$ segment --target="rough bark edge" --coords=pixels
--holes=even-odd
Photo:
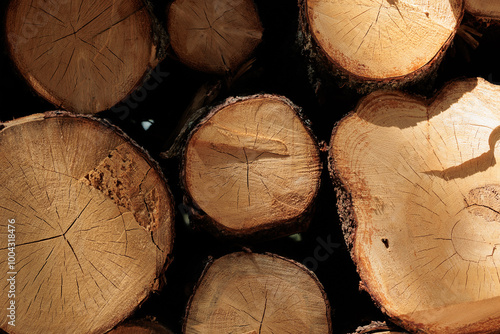
[[[187,304],[186,309],[183,320],[182,333],[186,333],[186,327],[187,321],[194,297],[198,289],[201,285],[208,271],[215,261],[225,256],[235,254],[254,254],[266,256],[286,261],[300,268],[304,272],[308,274],[316,284],[322,294],[325,303],[326,309],[326,315],[329,329],[327,334],[333,334],[332,317],[333,311],[330,304],[327,294],[323,286],[317,277],[315,273],[310,270],[304,265],[298,262],[288,258],[272,253],[266,252],[262,254],[260,253],[254,253],[247,249],[244,251],[236,252],[225,255],[215,260],[211,257],[209,257],[200,277],[195,285],[192,290],[192,292]]]
[[[497,86],[481,78],[469,78],[465,79],[455,79],[448,82],[431,97],[427,98],[414,94],[397,91],[383,90],[369,94],[361,99],[358,103],[355,108],[334,125],[330,142],[328,156],[328,168],[330,175],[337,197],[337,207],[345,242],[360,279],[359,288],[369,294],[374,304],[395,324],[413,333],[423,333],[422,324],[411,322],[401,319],[387,311],[378,299],[378,295],[374,294],[364,282],[364,275],[360,270],[355,257],[355,247],[356,232],[358,225],[358,220],[355,212],[350,189],[344,179],[337,170],[335,158],[332,153],[332,147],[333,141],[342,122],[356,114],[358,109],[366,103],[373,99],[374,96],[381,94],[391,94],[416,102],[420,103],[427,108],[427,119],[429,119],[429,113],[428,109],[431,105],[440,100],[450,91],[452,91],[457,85],[478,83],[481,81],[493,86]],[[478,329],[484,324],[486,326],[492,320],[486,320],[482,323],[478,323],[473,326],[464,326],[459,329],[464,330],[468,327],[473,327],[473,333],[486,333]]]
[[[167,50],[169,46],[169,38],[158,18],[154,15],[153,6],[150,0],[138,0],[144,4],[144,8],[148,14],[151,28],[151,36],[152,46],[154,49],[151,53],[149,63],[142,76],[133,86],[122,99],[118,101],[107,109],[86,112],[85,114],[91,115],[99,113],[112,108],[125,100],[132,94],[142,88],[145,83],[149,80],[155,67],[167,57]],[[32,93],[53,105],[58,109],[64,109],[75,114],[84,115],[82,112],[78,112],[64,106],[62,102],[55,98],[53,92],[49,91],[44,88],[41,88],[46,95],[43,94],[36,89],[37,82],[33,83],[28,77],[25,71],[21,70],[15,61],[14,52],[14,47],[7,36],[5,36],[5,44],[10,64],[15,70],[15,71],[26,84],[28,88]],[[8,13],[15,4],[16,0],[11,0],[6,6],[5,12],[0,17],[3,18],[3,31],[8,32],[7,19]]]
[[[57,118],[66,118],[81,119],[93,123],[111,131],[133,147],[136,152],[153,168],[163,182],[166,191],[169,196],[168,207],[170,214],[171,225],[168,231],[171,235],[171,241],[170,248],[166,253],[160,263],[157,255],[156,264],[156,277],[153,281],[149,291],[146,291],[144,299],[138,301],[136,306],[123,315],[116,317],[114,323],[111,328],[106,328],[102,327],[95,330],[99,331],[108,331],[127,318],[143,305],[149,298],[152,293],[155,293],[162,289],[166,282],[164,275],[173,258],[172,252],[175,236],[175,218],[174,199],[165,177],[158,163],[151,157],[149,153],[123,131],[118,127],[105,120],[97,118],[91,115],[83,114],[76,114],[66,111],[55,110],[42,113],[34,114],[5,122],[0,122],[0,132],[7,128],[35,121],[42,121],[46,119]]]
[[[309,26],[307,22],[307,0],[298,0],[299,12],[299,27],[296,40],[298,46],[306,60],[308,71],[309,80],[313,86],[318,86],[323,81],[329,81],[332,79],[338,82],[339,87],[347,87],[361,94],[366,94],[378,89],[403,89],[423,82],[427,80],[431,81],[435,79],[439,66],[452,43],[458,30],[464,14],[464,6],[463,1],[460,11],[460,15],[457,20],[457,24],[454,30],[437,54],[426,64],[413,72],[406,75],[381,79],[376,79],[359,76],[349,72],[341,67],[337,62],[324,53],[314,37],[310,32]]]
[[[352,334],[369,334],[384,333],[388,332],[392,334],[408,334],[407,332],[400,328],[392,324],[385,321],[372,321],[371,323],[365,326],[359,326],[356,330],[355,332],[351,333]]]
[[[184,194],[183,203],[190,210],[189,215],[194,221],[194,228],[200,227],[218,238],[234,241],[252,242],[258,240],[263,241],[275,239],[289,235],[306,231],[311,223],[312,217],[315,210],[315,205],[321,184],[321,176],[323,168],[323,161],[319,146],[318,141],[311,128],[311,122],[304,116],[301,108],[292,103],[289,99],[282,95],[264,94],[257,94],[248,96],[230,97],[220,104],[210,109],[205,109],[206,115],[193,127],[188,136],[181,154],[182,158],[180,172],[181,185]],[[284,103],[292,109],[298,117],[309,135],[315,144],[318,156],[319,172],[320,177],[318,179],[315,193],[309,205],[302,214],[291,219],[277,221],[257,227],[242,229],[234,229],[228,228],[216,221],[203,211],[189,193],[185,180],[185,171],[187,147],[194,133],[199,129],[217,113],[224,108],[235,103],[256,99],[263,98],[272,99]]]

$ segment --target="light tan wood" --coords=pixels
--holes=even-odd
[[[306,27],[306,34],[310,34],[319,54],[328,61],[330,66],[355,79],[380,81],[397,79],[405,80],[417,76],[423,71],[428,71],[431,65],[439,61],[441,55],[451,42],[459,24],[463,13],[463,3],[459,0],[442,0],[436,1],[420,0],[416,1],[398,0],[355,0],[303,0],[301,7]]]
[[[187,334],[252,333],[283,333],[300,334],[331,333],[332,329],[329,302],[321,284],[313,273],[303,266],[293,261],[271,254],[257,254],[240,252],[227,255],[208,264],[188,304],[183,332]]]
[[[194,69],[205,72],[221,74],[234,74],[243,63],[248,59],[261,41],[263,29],[253,0],[176,0],[170,6],[168,12],[168,30],[171,45],[181,62]]]
[[[123,99],[139,85],[150,67],[157,66],[156,48],[153,38],[152,20],[144,2],[140,0],[112,0],[95,1],[71,0],[50,2],[25,0],[14,0],[8,7],[6,22],[8,41],[11,57],[21,73],[37,93],[58,107],[78,113],[94,113],[108,109]]]
[[[285,98],[267,95],[236,99],[230,99],[220,106],[216,107],[210,114],[192,133],[185,148],[183,178],[186,189],[196,207],[203,211],[209,218],[209,223],[223,235],[245,236],[265,230],[282,229],[278,234],[286,233],[290,234],[304,228],[301,218],[308,213],[318,192],[320,180],[321,166],[318,147],[310,132],[298,114],[298,109]]]
[[[477,17],[485,19],[489,19],[500,20],[500,2],[495,0],[465,0],[465,10]]]
[[[366,289],[389,316],[409,330],[430,333],[494,333],[500,326],[500,254],[497,250],[500,241],[500,177],[500,167],[497,162],[500,133],[500,88],[482,79],[470,79],[451,83],[432,101],[424,101],[396,92],[376,92],[363,99],[354,112],[342,120],[335,129],[332,136],[330,155],[332,174],[337,181],[340,214],[343,220],[347,243],[352,247],[351,253]]]
[[[16,307],[16,326],[9,325],[5,307],[0,311],[0,327],[10,333],[101,333],[110,329],[125,318],[157,288],[172,249],[173,235],[173,207],[171,196],[159,169],[149,156],[113,126],[89,118],[65,113],[50,112],[31,116],[2,124],[0,133],[0,257],[4,280],[8,271],[15,272],[15,297],[8,297],[9,285],[2,284],[0,303],[4,306],[14,300]],[[8,222],[15,219],[15,268],[8,268]]]

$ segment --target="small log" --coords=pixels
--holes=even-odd
[[[18,333],[103,333],[124,319],[146,299],[151,292],[159,288],[159,279],[168,265],[173,239],[174,210],[170,193],[158,165],[141,149],[118,129],[106,123],[87,117],[58,112],[34,115],[2,124],[0,132],[0,254],[5,277],[12,278],[9,284],[3,284],[0,299],[2,305],[0,327],[7,332]],[[15,304],[15,323],[11,325],[11,312],[6,305]]]
[[[397,324],[412,332],[433,333],[496,333],[500,327],[500,253],[496,251],[500,238],[500,166],[497,162],[500,133],[500,88],[482,79],[471,79],[450,83],[433,100],[427,101],[397,92],[376,92],[363,99],[354,112],[339,122],[331,135],[330,166],[337,190],[339,211],[343,224],[343,230],[364,287],[380,307]]]
[[[221,105],[214,108],[208,115],[191,133],[184,151],[182,179],[190,202],[198,212],[204,226],[216,235],[228,237],[243,238],[251,237],[272,238],[303,231],[308,226],[311,210],[320,185],[321,164],[318,146],[310,131],[300,116],[298,108],[285,98],[271,95],[257,95],[243,98],[231,98]]]
[[[423,79],[437,67],[444,53],[452,41],[463,15],[463,2],[459,0],[444,0],[420,2],[385,0],[376,2],[367,0],[354,2],[341,0],[300,0],[301,34],[301,41],[315,68],[346,79],[347,84],[367,86],[371,89],[381,86],[399,86]]]
[[[209,263],[205,269],[188,303],[183,330],[184,334],[193,334],[197,333],[210,334],[228,333],[233,332],[250,334],[265,333],[332,333],[331,312],[327,297],[321,284],[313,273],[297,262],[271,254],[259,254],[239,252],[230,254]]]
[[[12,58],[19,71],[38,94],[60,108],[79,113],[89,114],[108,109],[123,99],[141,84],[147,72],[158,63],[156,46],[160,43],[155,39],[152,17],[143,0],[105,0],[96,2],[71,0],[50,2],[39,0],[13,0],[7,10],[6,23],[9,49]]]
[[[182,63],[198,71],[219,74],[235,74],[241,65],[248,60],[254,50],[261,42],[263,29],[253,0],[176,0],[169,6],[167,28],[171,45],[176,55]]]
[[[173,334],[173,332],[163,326],[155,321],[149,320],[143,319],[145,320],[140,320],[128,321],[122,324],[121,324],[107,334]]]
[[[490,19],[496,20],[500,20],[500,2],[496,1],[480,0],[465,0],[465,10],[476,17],[481,19],[492,20]]]

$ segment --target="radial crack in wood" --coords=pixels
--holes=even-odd
[[[327,69],[340,72],[357,81],[411,81],[422,76],[440,61],[441,56],[450,44],[457,30],[463,14],[463,2],[459,0],[420,1],[394,0],[359,0],[355,1],[343,0],[301,0],[302,29],[311,45],[305,45],[306,48],[313,48],[314,53],[318,54],[318,61],[323,62]]]
[[[318,191],[320,181],[321,165],[318,146],[307,127],[302,120],[296,107],[289,101],[281,97],[265,95],[244,98],[230,99],[210,112],[204,121],[191,133],[184,155],[183,180],[187,191],[195,206],[204,212],[210,229],[217,234],[234,237],[247,237],[255,234],[261,236],[263,232],[269,232],[268,237],[274,237],[303,230],[306,226],[307,217]]]
[[[328,300],[321,284],[313,273],[303,266],[291,260],[270,254],[257,254],[240,252],[227,255],[208,264],[192,295],[187,308],[183,332],[187,334],[201,333],[206,334],[233,333],[295,333],[299,334],[332,333],[331,314]]]
[[[168,12],[168,22],[167,26],[171,45],[176,54],[183,63],[192,68],[200,71],[220,74],[235,73],[238,69],[250,56],[261,41],[263,29],[253,0],[176,0],[170,6]]]
[[[2,311],[1,328],[11,333],[100,333],[110,329],[127,316],[158,286],[158,279],[165,269],[172,248],[173,230],[173,206],[170,194],[159,168],[145,153],[116,128],[88,117],[76,116],[66,113],[51,112],[31,116],[5,123],[0,135],[0,249],[1,262],[15,275],[14,295],[9,294],[13,285],[3,284],[1,297]],[[8,324],[7,306],[15,302],[16,327]],[[86,176],[101,173],[101,183],[89,181]],[[12,233],[16,245],[7,244]],[[117,164],[105,164],[111,160]]]
[[[496,161],[498,154],[497,129],[500,125],[500,88],[481,79],[470,79],[449,84],[437,97],[430,101],[419,100],[396,92],[376,92],[362,100],[355,111],[337,125],[332,135],[330,158],[332,175],[338,182],[339,210],[347,243],[352,246],[351,253],[366,289],[386,313],[409,330],[428,333],[496,333],[500,325],[500,253],[495,250],[500,244],[500,168]],[[452,168],[461,168],[459,173],[448,173]]]
[[[95,2],[79,0],[58,1],[54,2],[23,0],[16,0],[11,2],[7,12],[6,27],[11,57],[21,73],[37,93],[55,105],[70,111],[81,113],[94,113],[108,109],[123,99],[139,85],[150,68],[157,65],[152,18],[143,0],[108,0]]]

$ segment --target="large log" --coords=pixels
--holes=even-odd
[[[114,126],[90,118],[57,112],[47,112],[1,124],[0,139],[0,260],[3,269],[2,280],[9,278],[9,284],[2,284],[1,296],[0,327],[10,333],[101,333],[110,329],[125,318],[158,287],[172,250],[174,214],[171,196],[158,166],[147,154]]]
[[[175,0],[168,9],[168,21],[167,26],[171,45],[178,59],[191,68],[204,72],[220,74],[235,74],[239,68],[250,56],[261,41],[263,29],[253,0]]]
[[[148,70],[158,64],[157,53],[158,42],[150,12],[143,0],[107,0],[94,2],[70,0],[49,2],[41,0],[14,0],[7,9],[6,29],[11,57],[20,72],[36,92],[59,108],[80,113],[94,113],[108,109],[123,99],[141,84]]]
[[[332,333],[331,314],[328,300],[321,284],[313,273],[303,266],[291,260],[271,254],[258,254],[241,252],[227,255],[208,264],[199,281],[188,304],[183,330],[184,334],[196,334],[243,333],[247,334],[268,333],[291,333],[295,334],[314,333]]]
[[[459,0],[418,1],[394,0],[372,1],[366,0],[353,2],[345,0],[300,0],[302,42],[316,69],[346,78],[347,83],[363,85],[371,88],[386,85],[396,86],[415,82],[427,76],[439,63],[444,53],[452,41],[463,15],[463,2]]]
[[[207,117],[193,130],[187,142],[184,154],[182,179],[191,205],[197,210],[204,226],[217,235],[231,237],[255,237],[272,238],[294,233],[307,228],[314,200],[318,192],[320,182],[321,166],[318,146],[312,134],[300,116],[299,109],[283,97],[267,95],[256,95],[244,98],[232,98],[211,110]]]
[[[471,79],[450,83],[434,99],[427,101],[397,92],[376,92],[363,99],[354,112],[339,122],[332,133],[330,155],[331,173],[336,182],[344,234],[364,286],[378,305],[398,324],[413,332],[432,333],[497,333],[500,325],[500,253],[496,250],[500,242],[500,166],[497,162],[500,121],[500,88],[482,79]]]

